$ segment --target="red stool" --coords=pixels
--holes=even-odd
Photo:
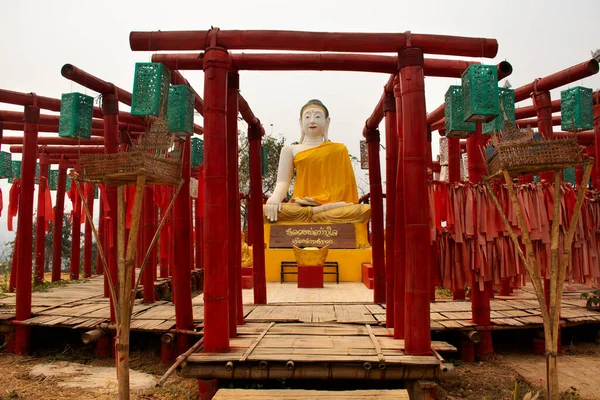
[[[298,288],[323,288],[323,265],[319,266],[298,266]]]

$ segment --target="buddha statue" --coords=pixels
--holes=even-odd
[[[252,246],[249,246],[245,241],[245,235],[243,231],[242,230],[241,237],[241,250],[242,255],[241,266],[244,267],[251,267],[253,264],[253,259]]]
[[[311,223],[315,222],[348,223],[366,222],[370,217],[370,206],[358,204],[358,195],[354,173],[347,148],[342,143],[335,143],[328,140],[328,130],[330,122],[329,111],[320,100],[310,100],[301,108],[300,115],[301,136],[298,143],[282,147],[280,155],[276,186],[264,209],[266,220],[271,223],[280,222],[290,222]],[[296,174],[292,199],[289,203],[283,203],[293,178],[294,170]]]

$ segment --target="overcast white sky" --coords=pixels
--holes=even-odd
[[[270,29],[342,32],[411,32],[494,38],[499,42],[498,56],[492,60],[477,60],[492,63],[507,59],[515,69],[509,81],[516,87],[588,59],[592,49],[600,48],[600,36],[597,29],[600,13],[600,0],[547,1],[515,0],[489,2],[456,0],[422,1],[357,1],[353,0],[306,2],[265,0],[207,1],[137,1],[32,0],[26,1],[0,0],[0,88],[59,98],[63,92],[79,91],[93,95],[97,95],[65,79],[59,73],[63,64],[70,63],[131,92],[135,62],[150,60],[150,52],[131,52],[128,41],[129,31],[180,30],[205,30],[213,26],[223,29]],[[289,143],[299,138],[298,111],[308,99],[319,98],[328,106],[331,115],[330,140],[346,143],[351,153],[358,156],[362,127],[379,99],[388,76],[380,74],[339,72],[242,72],[240,80],[241,92],[265,126],[266,131],[284,135]],[[448,85],[460,83],[457,79],[426,78],[427,110],[432,110],[441,104]],[[3,179],[0,183],[5,204],[0,223],[0,245],[13,237],[5,228],[9,186]],[[182,71],[202,97],[204,75],[200,72]],[[574,84],[600,89],[600,74]],[[22,108],[1,104],[0,110],[18,110]],[[552,98],[560,97],[560,89],[552,92]],[[434,155],[438,147],[434,136]],[[382,152],[382,169],[386,163]],[[199,116],[196,122],[203,125]]]

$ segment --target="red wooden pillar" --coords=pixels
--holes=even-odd
[[[67,169],[68,162],[63,157],[59,163],[57,185],[56,204],[54,208],[54,216],[53,247],[52,252],[53,256],[52,265],[52,283],[61,280],[62,260],[62,232],[63,226],[64,204],[66,187]]]
[[[240,218],[238,174],[238,106],[239,74],[232,70],[228,73],[227,88],[227,136],[226,141],[227,149],[226,153],[227,161],[227,178],[228,232],[228,252],[229,256],[228,263],[229,301],[229,327],[230,337],[237,337],[238,311],[242,302],[241,295],[241,251],[239,258],[237,248],[241,248],[239,231],[237,222]]]
[[[17,231],[19,235],[17,274],[16,279],[16,321],[23,321],[31,317],[32,267],[32,243],[33,233],[32,229],[33,219],[34,186],[37,155],[38,125],[40,110],[37,105],[30,105],[24,108],[24,128],[23,151],[21,167],[21,188],[19,201]],[[15,354],[25,354],[29,352],[30,340],[30,327],[18,324],[15,328]],[[34,104],[37,102],[34,96]]]
[[[366,130],[365,136],[367,144],[368,154],[368,165],[370,190],[371,196],[372,254],[374,273],[374,303],[384,303],[386,299],[385,272],[385,261],[383,231],[383,202],[379,153],[380,141],[380,134],[378,129]]]
[[[594,115],[594,135],[595,139],[594,141],[595,147],[595,159],[594,164],[596,171],[600,171],[600,91],[596,91],[594,94],[597,104],[595,104],[593,109]],[[595,190],[600,190],[600,175],[598,172],[593,183]]]
[[[90,278],[92,275],[92,229],[91,222],[86,214],[85,221],[84,244],[84,278]],[[91,183],[87,183],[86,205],[93,219],[94,207],[94,197],[95,185]]]
[[[482,133],[482,123],[476,123],[476,130],[467,140],[468,168],[469,180],[473,183],[481,183],[482,179],[486,172],[483,158],[480,149],[483,140]],[[475,273],[472,274],[472,297],[471,301],[473,322],[477,325],[491,325],[490,316],[490,294],[486,289],[480,290],[479,283],[476,279]],[[482,339],[476,349],[478,356],[485,356],[493,353],[491,332],[487,331],[480,331]]]
[[[460,138],[448,138],[448,169],[449,183],[458,183],[461,181],[460,170],[461,155],[460,146]],[[465,288],[457,288],[452,291],[453,300],[465,300]]]
[[[397,160],[395,190],[394,256],[394,334],[394,338],[399,339],[404,339],[405,335],[405,311],[404,307],[405,299],[406,270],[405,249],[405,240],[404,197],[404,145],[402,95],[400,82],[394,88],[394,95],[396,104],[397,122],[396,126],[397,132]]]
[[[190,152],[191,148],[190,143],[190,137],[186,137],[183,152],[182,178],[184,182],[178,195],[175,201],[173,218],[174,242],[172,243],[177,243],[177,251],[174,252],[174,262],[172,271],[173,275],[172,281],[175,300],[176,328],[182,330],[193,330],[193,317],[191,291],[191,261],[190,257],[191,251],[191,235],[189,222],[191,218],[190,201],[190,181],[191,173]],[[190,346],[188,336],[180,335],[177,340],[177,347],[180,354],[188,350]]]
[[[411,188],[404,192],[405,244],[406,281],[405,290],[405,352],[410,355],[429,355],[431,351],[430,318],[430,233],[428,199],[427,161],[427,132],[423,66],[424,66],[423,52],[420,48],[407,47],[399,52],[398,63],[399,61],[402,102],[403,132],[403,149],[404,155],[403,165],[404,185]]]
[[[394,242],[396,208],[396,176],[398,152],[397,123],[397,116],[395,99],[393,94],[387,94],[384,99],[383,106],[385,121],[386,149],[386,234],[385,242],[386,242],[385,262],[386,296],[386,328],[394,328],[394,283],[395,271]]]
[[[160,232],[160,269],[159,274],[161,278],[168,278],[170,273],[169,268],[169,263],[171,260],[170,251],[172,240],[171,234],[172,230],[172,210],[167,216]],[[168,186],[164,193],[166,197],[160,209],[160,219],[164,217],[167,208],[171,201],[171,188]]]
[[[250,165],[250,214],[252,215],[249,236],[252,236],[253,250],[254,304],[267,304],[266,281],[264,243],[263,206],[263,201],[261,165],[261,139],[262,131],[259,125],[248,126],[249,151]]]
[[[79,280],[80,264],[80,259],[81,241],[80,237],[81,231],[81,199],[75,185],[79,185],[79,183],[72,179],[71,184],[74,188],[74,192],[72,216],[72,240],[70,267],[70,279],[75,280]]]
[[[140,265],[144,258],[154,236],[156,228],[155,217],[156,211],[153,196],[153,191],[151,187],[147,186],[144,188],[143,199],[143,212],[144,216],[143,220],[142,245],[142,251],[136,256],[140,261]],[[156,262],[155,251],[152,251],[143,272],[142,281],[143,279],[143,303],[154,303],[154,272],[156,269]]]
[[[116,250],[117,226],[117,187],[112,186],[105,186],[108,208],[105,212],[107,217],[105,220],[105,228],[107,245],[105,249],[108,266],[114,287],[117,288],[117,254]],[[116,94],[105,94],[103,97],[102,108],[104,127],[104,136],[105,150],[106,154],[117,153],[119,148],[118,115],[118,100]],[[110,296],[111,323],[115,322],[114,308],[113,305],[114,300]]]
[[[200,165],[198,169],[198,195],[196,199],[195,206],[196,244],[195,248],[196,250],[196,269],[204,269],[204,253],[203,249],[204,241],[204,231],[203,227],[204,221],[204,178],[203,165]]]
[[[175,230],[174,221],[174,208],[172,208],[168,217],[170,220],[169,240],[168,255],[168,264],[169,276],[173,278],[174,261],[174,256],[175,248],[174,244],[175,238],[174,228]],[[169,187],[168,192],[169,190],[169,201],[173,201],[172,200],[174,196],[174,191],[173,187]],[[175,287],[172,287],[173,293],[173,303],[176,300],[174,295]]]
[[[204,251],[205,279],[205,289],[204,352],[224,352],[229,350],[228,268],[227,227],[227,161],[226,156],[227,118],[226,114],[227,100],[227,73],[229,66],[229,53],[222,48],[210,47],[205,51],[204,64],[205,82],[204,86],[205,160],[204,164],[205,182],[205,213],[204,230],[211,235],[205,235]]]
[[[104,250],[105,246],[106,246],[106,242],[104,238],[104,207],[102,201],[100,197],[99,206],[99,216],[98,231],[98,235],[102,249]],[[95,273],[98,275],[104,275],[104,266],[101,259],[100,253],[100,249],[98,246],[97,251]],[[107,293],[104,297],[108,297]]]
[[[46,216],[46,205],[45,196],[48,185],[49,157],[47,154],[40,154],[40,172],[38,184],[37,212],[36,229],[36,239],[35,252],[36,256],[35,261],[35,276],[34,280],[36,284],[40,284],[44,282],[44,271],[46,232],[46,221],[50,219],[50,215]]]

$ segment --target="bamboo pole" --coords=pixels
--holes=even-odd
[[[202,346],[204,342],[204,338],[199,339],[194,345],[183,354],[179,356],[176,361],[166,372],[156,384],[155,387],[161,387],[166,381],[170,375],[174,372],[176,368],[184,362],[190,355],[198,350]]]
[[[123,260],[124,233],[124,211],[122,191],[123,187],[119,186],[119,204],[118,208],[119,216],[119,225],[118,229],[123,232],[119,232],[118,248],[119,256],[119,273],[125,278],[120,282],[121,294],[119,305],[121,312],[121,319],[118,323],[119,327],[118,332],[117,350],[118,356],[118,371],[119,399],[124,400],[128,400],[130,396],[129,389],[129,350],[130,328],[131,313],[130,308],[130,298],[132,295],[132,271],[136,249],[143,199],[143,193],[146,179],[145,171],[141,170],[136,183],[136,189],[129,235],[125,257]]]
[[[117,336],[115,339],[117,342],[116,346],[117,352],[117,372],[119,399],[128,399],[129,377],[129,359],[123,355],[121,334],[123,329],[123,321],[124,317],[121,312],[126,292],[125,277],[126,273],[125,268],[124,250],[125,246],[125,217],[124,190],[123,186],[118,186],[117,191],[117,269],[118,273],[117,286],[119,292],[119,296],[115,301],[115,307],[120,311],[120,318],[117,318]]]
[[[549,306],[551,337],[545,336],[546,348],[548,348],[548,342],[550,342],[550,351],[546,351],[546,358],[547,388],[550,399],[558,398],[559,389],[558,388],[557,354],[558,348],[558,329],[554,330],[554,320],[560,313],[560,303],[557,310],[557,293],[559,289],[559,262],[558,253],[559,249],[560,217],[561,177],[563,173],[562,169],[555,172],[553,206],[553,218],[551,232],[551,252],[550,275],[550,301]]]
[[[502,172],[505,179],[513,207],[518,220],[522,235],[522,239],[526,246],[527,258],[527,262],[524,264],[532,282],[540,307],[543,320],[549,322],[550,318],[546,304],[541,278],[528,229],[518,200],[516,194],[511,178],[507,171],[503,170]],[[551,338],[551,333],[550,328],[548,323],[544,323],[544,330],[546,337]],[[546,351],[549,351],[548,342],[546,342]],[[499,211],[502,215],[503,212],[500,208]]]

